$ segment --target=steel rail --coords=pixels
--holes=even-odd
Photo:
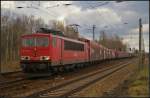
[[[105,78],[105,77],[109,76],[114,73],[125,67],[127,67],[125,66],[129,64],[132,62],[124,64],[122,66],[106,74],[102,76],[92,80],[83,85],[80,86],[72,90],[67,92],[62,95],[61,96],[61,97],[68,96],[69,96],[75,93],[80,91],[90,85],[100,80]]]
[[[109,67],[110,68],[106,68],[102,70],[99,70],[93,73],[88,73],[90,74],[83,75],[79,77],[77,77],[73,79],[71,79],[67,81],[64,83],[57,84],[57,85],[48,89],[41,91],[38,92],[28,96],[29,97],[38,97],[43,94],[45,94],[45,92],[53,91],[61,88],[68,85],[72,85],[71,84],[81,80],[83,80],[87,78],[92,77],[92,76],[97,74],[100,73],[104,72],[115,67],[116,69],[116,66],[123,65],[121,64],[117,64],[117,65]]]

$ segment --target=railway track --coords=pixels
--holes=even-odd
[[[24,78],[18,78],[14,80],[13,80],[0,83],[0,90],[1,90],[15,86],[18,86],[22,84],[26,84],[25,81],[26,80],[28,79]]]
[[[21,71],[17,71],[15,72],[2,73],[2,75],[1,73],[2,79],[0,82],[0,86],[1,85],[11,82],[16,81],[25,76],[25,74]]]
[[[11,72],[3,73],[1,74],[7,76],[11,74],[11,75],[15,75],[19,73],[22,73],[22,71],[14,71],[16,72]]]
[[[127,66],[126,65],[130,64],[132,62],[127,62],[125,63],[117,64],[117,65],[106,68],[102,70],[97,70],[99,71],[94,72],[84,75],[81,76],[67,81],[64,83],[57,84],[57,85],[46,90],[35,93],[27,97],[64,97],[69,96],[75,93],[80,91],[82,89],[88,86],[93,83],[102,79],[123,68]]]
[[[53,78],[52,77],[48,77],[50,81],[44,82],[46,80],[28,80],[24,79],[16,80],[16,82],[14,81],[11,83],[12,82],[6,83],[6,86],[3,85],[0,89],[6,91],[4,92],[7,94],[3,94],[1,95],[18,96],[23,96],[21,95],[25,96],[24,95],[23,93],[27,93],[28,89],[24,90],[22,89],[24,89],[24,85],[29,86],[33,86],[33,90],[38,89],[35,91],[33,91],[33,93],[26,94],[28,95],[26,96],[30,95],[32,96],[37,95],[38,97],[38,93],[45,92],[45,89],[41,90],[38,88],[34,86],[36,85],[40,85],[46,83],[44,84],[48,86],[47,87],[46,90],[48,87],[55,88],[54,86],[63,85],[65,84],[63,83],[66,83],[67,86],[72,80],[72,83],[75,83],[75,81],[78,82],[79,80],[83,80],[89,77],[90,76],[86,76],[86,74],[82,74],[84,75],[81,76],[85,78],[79,79],[79,77],[77,77],[81,75],[75,76],[75,78],[68,78],[68,82],[65,82],[67,80],[61,80],[57,83],[55,85],[51,85],[54,84],[52,83],[57,81],[53,81]],[[127,60],[123,61],[125,60],[120,60],[119,62],[117,61],[113,62],[114,63],[114,65],[110,67],[111,66],[108,66],[112,64],[112,62],[107,63],[106,64],[104,62],[103,66],[105,65],[105,67],[104,67],[105,68],[101,67],[98,69],[102,71],[101,72],[103,72],[109,69],[109,68],[113,68],[114,66],[118,66],[124,63]],[[91,74],[92,77],[92,73],[95,74],[95,75],[99,73],[99,72],[95,71],[93,72],[91,73],[92,72],[87,73],[87,75],[90,75]],[[65,76],[64,74],[64,78],[66,78],[68,74],[69,77],[68,73],[67,72]],[[20,90],[18,91],[17,92],[16,94],[16,89],[17,90]],[[56,96],[57,94],[56,95],[54,94],[52,95]],[[71,87],[70,85],[69,89]],[[8,92],[5,92],[7,91],[8,89]],[[117,65],[115,64],[118,63]],[[74,73],[73,71],[72,74]],[[38,82],[41,81],[43,82]],[[56,88],[58,89],[57,86]],[[53,90],[52,92],[54,93]]]
[[[12,78],[12,77],[15,79],[11,79],[7,80],[9,79],[6,80],[8,81],[0,82],[0,90],[5,89],[12,87],[18,86],[19,84],[19,86],[25,84],[29,83],[31,82],[26,82],[27,78],[21,75],[20,77],[20,73],[22,72],[19,71],[17,72],[12,72],[4,74],[3,75],[8,78]],[[50,78],[51,78],[51,77],[50,76]]]
[[[15,71],[17,72],[12,72],[4,73],[0,74],[5,78],[6,81],[12,79],[17,78],[24,77],[25,74],[21,71]],[[2,82],[0,82],[0,83],[4,83]]]
[[[0,90],[5,89],[3,88],[8,88],[12,86],[14,83],[14,85],[18,83],[27,79],[24,74],[23,72],[19,71],[15,72],[10,72],[2,74],[4,78],[5,79],[1,82],[0,83]]]

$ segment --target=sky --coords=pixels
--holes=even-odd
[[[149,50],[149,1],[125,1],[118,3],[114,1],[1,1],[1,12],[5,9],[9,10],[16,13],[28,15],[34,15],[35,17],[39,17],[43,19],[47,24],[51,22],[51,20],[56,20],[63,21],[66,25],[73,24],[77,24],[81,26],[79,27],[78,27],[80,34],[80,36],[90,39],[92,39],[92,26],[94,25],[96,26],[95,31],[95,35],[97,40],[98,39],[101,31],[105,31],[107,35],[112,35],[116,34],[122,38],[123,38],[123,42],[128,44],[130,46],[129,47],[138,49],[138,45],[139,29],[138,31],[139,25],[138,27],[140,17],[142,20],[143,30],[142,28],[145,47],[146,52],[150,51]],[[19,9],[15,8],[18,7],[21,6],[25,8]],[[65,4],[72,4],[67,6]]]

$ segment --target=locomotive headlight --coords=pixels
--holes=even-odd
[[[41,55],[40,60],[49,60],[50,59],[49,56],[42,56]]]
[[[30,57],[28,56],[21,56],[21,60],[30,60]]]

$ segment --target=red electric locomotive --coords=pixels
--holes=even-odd
[[[65,37],[57,35],[54,35],[53,32],[49,32],[48,34],[44,34],[41,32],[42,33],[37,33],[33,34],[25,35],[22,36],[22,44],[20,53],[21,57],[21,66],[24,71],[29,73],[32,72],[32,73],[35,72],[46,72],[54,70],[57,67],[65,67],[62,65],[66,65],[75,64],[84,63],[89,61],[88,43],[86,43],[82,41],[75,40]]]
[[[21,59],[20,63],[22,68],[24,72],[29,73],[37,73],[35,74],[43,73],[41,74],[46,73],[54,71],[58,69],[60,69],[68,67],[68,66],[71,67],[74,65],[80,65],[98,62],[103,60],[119,58],[127,57],[130,55],[127,53],[109,49],[95,42],[85,39],[79,39],[77,40],[65,37],[60,31],[51,30],[45,29],[42,28],[42,31],[38,31],[37,33],[25,35],[22,36],[22,43],[20,53]]]

